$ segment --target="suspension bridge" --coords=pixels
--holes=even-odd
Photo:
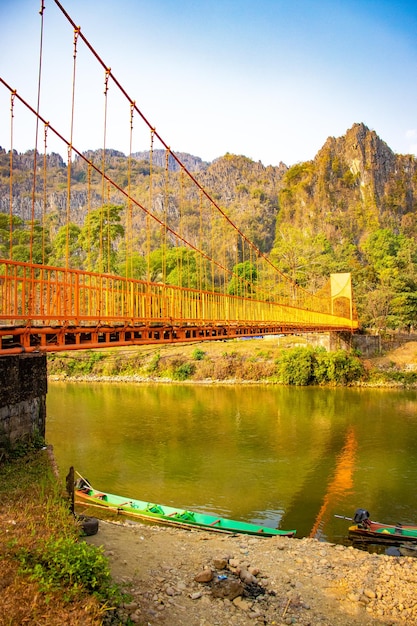
[[[43,116],[42,107],[44,57],[43,43],[49,29],[44,0],[40,6],[39,49],[33,52],[39,57],[37,96],[34,103],[25,98],[24,87],[10,85],[10,81],[0,76],[0,87],[7,95],[7,110],[1,111],[2,118],[9,117],[10,137],[0,139],[9,146],[0,155],[3,179],[9,183],[0,187],[0,335],[0,355],[143,344],[212,340],[298,332],[354,332],[358,327],[349,273],[333,274],[317,293],[310,293],[280,272],[268,256],[253,243],[213,196],[167,144],[111,70],[58,0],[51,0],[71,34],[72,45],[65,50],[72,62],[67,107],[71,111],[68,135]],[[97,152],[78,150],[75,140],[78,119],[83,113],[83,101],[94,96],[78,85],[79,64],[87,58],[101,79],[100,103],[94,118],[102,127],[103,144]],[[109,129],[115,116],[124,123],[127,152],[123,176],[114,166],[115,152],[108,148]],[[29,119],[35,141],[25,161],[26,178],[14,142],[17,127]],[[59,179],[59,193],[53,185],[57,156],[49,153],[51,138],[65,156],[63,180]],[[135,157],[134,147],[145,141],[147,156],[146,166]],[[51,257],[49,236],[52,234],[60,244]],[[25,193],[20,190],[23,178]]]

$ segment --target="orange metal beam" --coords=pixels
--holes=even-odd
[[[40,350],[52,351],[112,346],[183,341],[196,341],[292,332],[335,331],[355,331],[358,326],[357,320],[350,318],[351,302],[345,297],[338,308],[338,315],[331,314],[334,303],[331,298],[314,299],[303,308],[273,301],[272,293],[268,302],[252,298],[243,298],[226,294],[172,286],[120,277],[5,260],[0,260],[0,354],[18,350]]]

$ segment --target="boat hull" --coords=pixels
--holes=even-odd
[[[168,525],[189,528],[196,528],[209,531],[235,534],[237,533],[253,535],[260,537],[282,536],[291,537],[295,535],[296,531],[275,529],[246,522],[217,517],[215,516],[147,502],[98,491],[92,488],[76,488],[74,492],[76,502],[80,504],[102,508],[130,517]]]
[[[349,527],[349,533],[350,537],[362,541],[367,541],[375,543],[381,543],[393,545],[399,545],[405,542],[417,542],[417,526],[405,525],[399,525],[395,526],[371,521],[367,525],[357,524]]]

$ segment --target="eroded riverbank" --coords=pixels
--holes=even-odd
[[[320,542],[313,539],[261,538],[225,535],[203,531],[175,529],[141,524],[100,521],[99,533],[86,541],[103,546],[110,561],[113,577],[128,589],[132,597],[124,610],[126,617],[139,624],[180,626],[213,626],[227,623],[242,626],[253,624],[287,625],[360,626],[399,624],[417,624],[417,573],[416,560],[409,557],[393,557],[368,553],[349,547]],[[256,575],[255,582],[264,591],[258,595],[243,593],[233,598],[233,592],[228,595],[227,581],[239,580],[242,569]],[[210,582],[196,582],[195,577],[204,570],[211,570],[213,578]]]

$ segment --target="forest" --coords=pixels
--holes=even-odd
[[[340,138],[329,137],[313,160],[292,165],[265,166],[244,156],[227,154],[207,164],[197,157],[181,153],[180,160],[221,210],[273,265],[298,285],[312,292],[320,291],[331,273],[351,272],[356,305],[361,327],[380,333],[389,330],[412,330],[417,325],[417,159],[412,155],[396,155],[374,131],[360,123],[354,125]],[[90,164],[99,163],[103,158],[103,150],[92,150],[67,164],[59,154],[12,153],[0,148],[0,258],[111,273],[193,287],[217,283],[209,268],[202,283],[200,263],[195,249],[211,250],[237,275],[244,275],[248,281],[257,281],[256,263],[223,228],[212,209],[184,176],[176,161],[167,159],[164,150],[129,155],[107,148],[104,157],[107,176],[116,184],[111,190],[104,186],[102,178]],[[231,278],[228,285],[229,293],[240,295],[237,281]],[[171,232],[179,232],[191,246],[179,245]],[[150,229],[145,204],[158,219]],[[122,191],[138,201],[132,206]],[[170,225],[169,229],[161,229],[159,220]],[[178,257],[181,261],[182,273],[178,272]]]

